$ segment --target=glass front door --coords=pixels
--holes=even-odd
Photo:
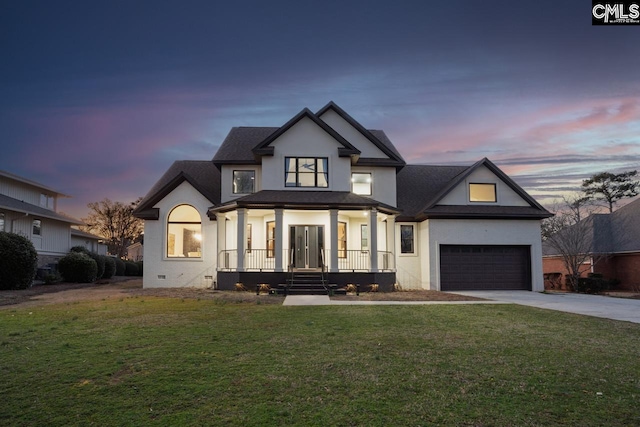
[[[313,269],[322,267],[322,254],[324,238],[323,237],[323,226],[313,225],[298,225],[294,226],[290,226],[290,249],[293,255],[292,263],[294,268],[304,268]]]

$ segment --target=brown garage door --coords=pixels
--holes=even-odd
[[[488,246],[466,245],[440,245],[440,256],[441,290],[445,291],[468,290],[531,290],[530,246]]]

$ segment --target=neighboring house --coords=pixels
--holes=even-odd
[[[582,276],[592,273],[602,274],[604,278],[620,281],[615,289],[626,290],[636,290],[640,288],[640,198],[611,213],[601,214],[593,214],[582,221],[588,239],[585,246],[590,248],[588,258]],[[557,250],[543,243],[543,268],[545,275],[549,278],[544,285],[548,288],[566,289],[566,282],[564,276],[568,273]]]
[[[233,127],[211,161],[176,161],[152,188],[135,211],[136,216],[145,220],[145,270],[153,273],[144,276],[144,287],[197,286],[216,286],[220,289],[232,289],[237,281],[251,288],[258,283],[283,284],[290,276],[305,271],[326,270],[329,282],[340,286],[350,283],[365,285],[376,283],[383,290],[391,290],[396,283],[402,287],[441,290],[496,289],[543,290],[541,255],[540,220],[551,215],[489,160],[483,159],[470,166],[408,165],[382,130],[368,130],[332,102],[314,114],[306,108],[281,127]]]
[[[135,242],[127,247],[127,260],[134,261],[143,261],[144,241],[144,235],[137,238]]]
[[[107,245],[103,243],[104,241],[103,237],[97,236],[71,227],[71,247],[78,246],[83,246],[91,252],[102,255],[107,255]]]
[[[70,197],[46,186],[4,171],[0,171],[0,230],[20,234],[30,239],[38,253],[38,268],[53,263],[66,254],[73,245],[72,241],[71,226],[84,224],[79,221],[56,212],[59,197]]]

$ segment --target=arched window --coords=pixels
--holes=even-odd
[[[201,218],[199,213],[193,206],[187,205],[179,205],[171,211],[168,218],[167,231],[167,257],[172,257],[201,258],[202,237],[201,230]]]

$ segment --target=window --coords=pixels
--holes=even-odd
[[[400,227],[401,249],[401,253],[414,253],[414,229],[413,225],[401,225]]]
[[[359,195],[372,195],[372,182],[371,173],[352,173],[351,181],[352,185],[352,192]]]
[[[271,221],[266,223],[267,229],[266,243],[267,251],[267,258],[275,258],[275,222]]]
[[[199,213],[193,206],[187,205],[179,205],[171,211],[168,218],[167,233],[167,257],[201,258],[201,253],[202,236],[201,231],[201,218]]]
[[[5,218],[5,214],[1,212],[0,213],[0,232],[3,231],[4,231]]]
[[[246,236],[247,240],[246,247],[246,251],[247,253],[251,253],[252,247],[252,226],[251,224],[247,224],[246,231]]]
[[[54,198],[51,196],[41,193],[40,196],[40,206],[49,209],[53,209],[54,205]]]
[[[41,236],[41,220],[37,219],[34,219],[32,223],[32,235],[35,236]]]
[[[285,157],[285,187],[313,187],[328,188],[328,158],[299,158]]]
[[[364,252],[368,251],[368,225],[366,224],[361,224],[361,251]]]
[[[337,227],[338,235],[338,258],[347,258],[347,224],[344,222],[338,222],[338,229]]]
[[[469,183],[469,202],[491,202],[495,203],[497,201],[496,190],[496,184]]]
[[[247,194],[254,193],[255,189],[255,171],[251,170],[233,170],[233,194]]]

